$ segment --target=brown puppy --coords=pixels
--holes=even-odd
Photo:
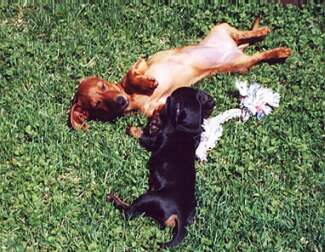
[[[259,19],[256,19],[252,30],[248,31],[241,31],[236,29],[225,23],[217,25],[211,30],[207,37],[198,44],[159,52],[153,55],[146,60],[142,59],[138,60],[131,68],[121,81],[116,85],[94,76],[82,79],[70,110],[70,123],[73,128],[87,128],[86,119],[96,119],[108,121],[134,110],[139,110],[147,116],[151,117],[154,111],[165,104],[166,98],[176,89],[180,87],[190,86],[207,76],[227,72],[236,72],[243,73],[256,64],[263,62],[272,62],[286,59],[291,53],[290,48],[277,48],[270,50],[249,55],[244,54],[243,49],[247,47],[250,43],[259,40],[267,35],[271,30],[267,27],[259,27]]]

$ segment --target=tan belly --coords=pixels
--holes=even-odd
[[[158,86],[150,97],[147,97],[143,104],[142,112],[150,116],[154,110],[166,102],[167,97],[175,90],[180,87],[191,86],[206,76],[212,73],[211,69],[215,68],[222,65],[228,64],[235,61],[242,53],[236,46],[233,41],[231,43],[222,41],[215,44],[218,46],[202,45],[190,46],[186,47],[162,52],[152,56],[147,62],[149,66],[145,74],[156,79],[158,83]]]

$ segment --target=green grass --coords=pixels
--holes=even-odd
[[[197,191],[198,205],[195,223],[189,227],[188,235],[177,251],[323,251],[325,244],[325,170],[324,154],[325,58],[324,54],[325,32],[324,9],[316,5],[309,5],[302,9],[291,6],[284,8],[279,5],[203,5],[193,6],[133,5],[121,6],[109,4],[88,5],[0,6],[0,245],[1,251],[77,251],[156,251],[159,243],[170,239],[170,229],[160,230],[152,220],[143,217],[126,222],[119,211],[105,201],[106,192],[118,192],[120,196],[130,202],[146,190],[148,173],[146,165],[149,156],[136,141],[124,134],[128,124],[145,125],[146,119],[137,113],[123,118],[112,124],[90,121],[90,131],[70,131],[67,125],[67,112],[78,79],[88,75],[99,75],[116,83],[137,58],[149,55],[160,50],[196,42],[216,23],[225,21],[241,29],[249,29],[255,17],[260,14],[262,24],[270,27],[272,32],[265,40],[250,47],[249,52],[287,46],[293,50],[292,56],[283,64],[257,66],[245,75],[223,74],[201,81],[197,86],[210,93],[217,103],[214,115],[237,105],[239,101],[227,94],[233,89],[235,79],[255,80],[281,94],[281,105],[271,115],[259,122],[252,120],[244,124],[231,122],[226,125],[223,137],[218,146],[210,153],[207,163],[197,165]]]

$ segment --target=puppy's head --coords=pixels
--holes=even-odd
[[[188,133],[199,134],[201,131],[201,124],[203,123],[203,119],[208,117],[211,114],[215,104],[211,96],[201,90],[197,90],[192,88],[184,87],[185,88],[180,88],[174,91],[170,97],[168,97],[166,105],[166,113],[165,117],[169,119],[171,123],[177,131],[187,132]]]
[[[70,109],[70,114],[69,118],[71,126],[73,129],[88,128],[86,123],[87,119],[95,119],[99,120],[108,121],[112,120],[121,115],[128,105],[128,98],[126,94],[118,86],[94,76],[80,80],[78,89],[74,97],[72,105]]]

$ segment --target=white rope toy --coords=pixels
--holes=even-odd
[[[241,97],[240,108],[234,109],[230,109],[222,113],[215,117],[205,119],[203,125],[204,131],[201,135],[201,140],[199,145],[196,150],[196,155],[200,161],[207,161],[207,151],[215,147],[220,137],[222,136],[223,130],[222,124],[230,120],[230,119],[239,118],[245,122],[251,117],[255,115],[258,120],[271,113],[273,107],[279,107],[280,96],[278,93],[274,92],[270,89],[261,87],[258,83],[254,82],[251,86],[248,87],[248,82],[244,81],[236,80],[235,85],[239,92]]]

